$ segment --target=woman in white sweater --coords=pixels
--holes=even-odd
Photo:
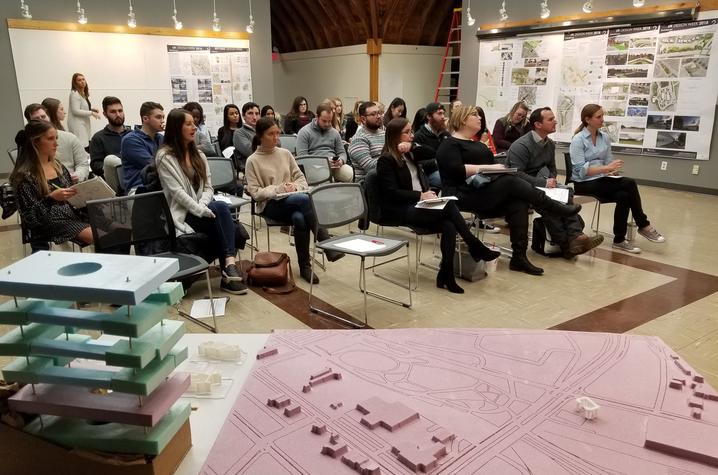
[[[83,146],[87,148],[91,137],[91,128],[90,117],[100,118],[99,110],[96,108],[92,108],[89,96],[89,88],[86,80],[83,74],[79,73],[74,73],[72,77],[71,86],[71,92],[69,98],[68,131],[77,136]]]
[[[296,251],[301,277],[308,282],[318,283],[319,279],[312,271],[309,252],[309,230],[316,232],[317,241],[322,241],[329,238],[328,230],[321,228],[317,229],[315,218],[309,197],[306,193],[285,194],[309,189],[308,185],[291,152],[277,146],[279,142],[279,128],[272,117],[267,116],[259,119],[255,127],[256,133],[253,144],[254,153],[248,157],[245,173],[247,191],[257,202],[257,208],[260,213],[272,219],[293,225]],[[335,261],[343,257],[343,253],[328,251],[325,254],[328,260]]]
[[[221,256],[222,278],[221,289],[230,293],[243,294],[248,291],[236,266],[235,228],[232,216],[226,203],[213,200],[213,191],[208,163],[203,153],[198,150],[195,144],[195,136],[197,129],[191,114],[183,109],[173,109],[167,117],[163,147],[158,150],[155,161],[159,178],[178,234],[201,232],[208,234],[216,255]]]

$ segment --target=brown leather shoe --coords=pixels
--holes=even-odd
[[[585,253],[594,248],[598,246],[603,242],[604,238],[602,235],[595,235],[590,237],[582,233],[571,241],[570,242],[568,248],[569,253],[575,255],[579,255]]]

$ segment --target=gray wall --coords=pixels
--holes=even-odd
[[[0,70],[0,96],[3,106],[0,110],[0,153],[5,157],[5,149],[14,144],[14,135],[24,124],[7,26],[5,19],[20,19],[19,1],[1,0],[0,5],[0,59],[3,66]],[[255,31],[250,40],[253,95],[255,101],[263,103],[274,103],[273,74],[271,55],[270,9],[268,0],[255,0],[252,5],[255,22]],[[91,23],[126,25],[129,2],[124,0],[81,0],[82,5]],[[171,0],[134,0],[133,5],[139,26],[171,27]],[[34,20],[47,21],[76,22],[75,0],[31,0],[29,3]],[[188,29],[211,29],[212,2],[208,0],[177,0],[178,17]],[[243,31],[248,23],[249,9],[247,1],[227,0],[216,0],[217,12],[221,20],[223,31]],[[0,174],[10,173],[10,160],[3,157],[0,161]],[[42,61],[42,45],[37,45],[38,61]]]
[[[625,174],[645,183],[712,193],[718,193],[718,120],[716,119],[712,133],[710,160],[696,160],[668,159],[667,171],[660,171],[660,163],[667,158],[627,155],[616,155],[625,160]],[[465,103],[473,104],[476,100],[479,50],[476,29],[478,25],[499,23],[498,12],[500,1],[491,2],[491,7],[477,0],[472,0],[472,15],[477,19],[477,23],[471,27],[466,24],[465,17],[462,23],[462,42],[460,80],[460,99]],[[506,2],[510,22],[539,18],[539,0],[510,0]],[[578,0],[550,0],[549,5],[553,16],[580,14],[583,2]],[[594,3],[594,12],[617,9],[630,8],[631,2],[627,0],[602,0]],[[668,3],[664,1],[648,0],[645,6],[653,6]],[[699,175],[691,175],[692,168],[695,164],[700,165]],[[558,168],[563,169],[563,157],[557,161]],[[463,0],[464,9],[468,6],[471,0]],[[708,12],[713,17],[718,12]]]

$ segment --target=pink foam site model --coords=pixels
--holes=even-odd
[[[449,329],[404,329],[353,331],[280,331],[271,335],[266,347],[275,351],[258,359],[219,435],[201,472],[205,474],[248,473],[377,474],[414,473],[549,474],[606,473],[657,474],[718,473],[718,399],[713,389],[657,337],[616,334],[521,330]]]

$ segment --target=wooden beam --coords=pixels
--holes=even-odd
[[[245,32],[215,32],[211,29],[207,30],[187,29],[177,30],[173,28],[146,26],[138,26],[134,29],[124,25],[98,24],[86,24],[59,22],[16,19],[7,19],[7,28],[41,30],[65,31],[130,34],[189,37],[213,38],[230,39],[250,39],[250,35]]]
[[[718,10],[718,0],[701,0],[700,5],[700,11]]]
[[[696,2],[682,2],[676,3],[636,8],[635,7],[622,9],[609,10],[584,14],[585,13],[561,16],[553,16],[546,19],[533,19],[517,22],[512,22],[489,24],[484,24],[480,26],[480,30],[485,30],[509,28],[547,24],[555,24],[570,21],[593,19],[601,19],[612,16],[618,19],[622,16],[641,14],[654,14],[659,12],[668,10],[692,8],[696,7]],[[707,10],[704,4],[717,4],[713,9],[718,9],[718,0],[711,0],[709,1],[701,1],[701,10]]]
[[[377,7],[376,0],[370,0],[369,3],[370,10],[371,28],[371,38],[376,39],[380,39],[379,32],[379,26],[377,11]]]
[[[379,58],[382,48],[382,41],[379,39],[367,39],[367,53],[370,57],[370,75],[369,100],[376,101],[379,99]]]

